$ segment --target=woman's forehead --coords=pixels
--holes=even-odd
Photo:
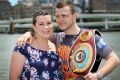
[[[40,15],[42,16],[37,16],[37,19],[41,21],[51,21],[51,16],[49,15]]]

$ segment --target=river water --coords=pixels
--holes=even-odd
[[[0,80],[8,80],[9,70],[10,63],[12,52],[13,49],[16,43],[17,38],[21,36],[23,34],[0,34]],[[120,32],[102,32],[102,35],[105,41],[112,47],[119,57],[120,57],[120,41],[119,43],[120,39]],[[120,80],[120,66],[118,67],[110,74],[106,77],[105,76],[104,80]],[[104,62],[104,59],[101,65],[102,66]]]

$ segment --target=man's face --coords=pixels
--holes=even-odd
[[[37,16],[36,19],[36,23],[37,24],[33,25],[33,28],[36,34],[43,38],[49,38],[52,33],[52,29],[53,27],[51,17],[50,15],[40,15],[42,16]]]
[[[70,8],[69,6],[66,6],[62,8],[56,8],[56,15],[55,13],[56,18],[56,22],[57,22],[59,27],[60,27],[61,30],[65,31],[71,28],[73,25],[75,21],[75,15],[71,13]]]

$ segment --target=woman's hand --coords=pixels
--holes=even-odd
[[[27,43],[31,44],[33,38],[31,34],[31,32],[27,32],[24,34],[19,38],[18,37],[17,44],[18,46],[22,46],[26,44]]]

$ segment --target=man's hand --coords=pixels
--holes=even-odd
[[[17,44],[18,46],[22,46],[26,44],[27,43],[31,44],[33,38],[31,34],[31,32],[27,32],[24,34],[19,38],[18,37]]]
[[[92,72],[89,73],[86,75],[84,77],[85,80],[99,80],[96,73],[90,73]]]

